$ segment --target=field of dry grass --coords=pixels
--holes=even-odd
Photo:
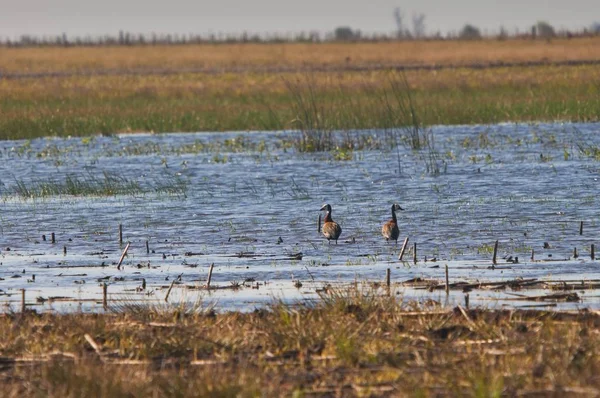
[[[594,313],[553,313],[529,311],[476,310],[443,308],[436,305],[424,308],[367,292],[350,291],[326,293],[323,302],[312,307],[293,308],[280,305],[246,314],[236,313],[215,314],[209,311],[190,311],[182,306],[168,310],[121,307],[118,314],[25,315],[11,314],[0,316],[0,375],[4,396],[94,397],[181,396],[437,396],[444,394],[467,396],[564,396],[572,394],[595,396],[600,394],[600,348],[597,332],[600,316]]]
[[[53,72],[73,72],[107,70],[146,70],[159,69],[182,70],[188,69],[260,71],[264,69],[326,67],[412,65],[459,65],[526,62],[550,62],[600,60],[600,37],[574,39],[534,40],[431,41],[412,41],[365,43],[331,43],[309,44],[296,43],[276,44],[218,44],[167,46],[100,47],[0,48],[0,74]]]

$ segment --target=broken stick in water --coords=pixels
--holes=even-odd
[[[407,236],[405,239],[400,252],[398,259],[401,262],[406,249],[408,241],[409,241],[409,237]]]
[[[416,265],[417,261],[417,244],[415,241],[414,245],[413,250],[414,248],[413,253],[413,261]]]
[[[493,264],[496,265],[497,263],[497,256],[498,242],[499,244],[498,240],[496,240],[494,245],[493,258]]]
[[[170,285],[165,297],[165,302],[168,302],[168,298],[175,282],[176,280],[174,279]]]
[[[121,265],[125,257],[130,246],[130,242],[128,242],[119,260],[117,268],[118,269],[120,270]]]
[[[386,285],[389,289],[390,288],[391,282],[391,272],[390,268],[387,268],[386,271]]]
[[[317,230],[319,234],[321,231],[321,214],[319,214],[318,219],[318,226]]]
[[[103,283],[103,308],[106,312],[107,308],[107,283]]]
[[[448,266],[446,263],[445,268],[445,289],[447,296],[449,293],[449,273]]]
[[[207,280],[206,288],[210,288],[210,283],[212,278],[212,274],[214,266],[214,263],[211,263]]]

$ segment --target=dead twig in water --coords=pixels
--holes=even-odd
[[[207,280],[206,287],[208,289],[210,289],[210,285],[212,277],[213,270],[214,266],[214,263],[211,263]]]
[[[548,301],[546,300],[554,301],[577,302],[581,301],[580,296],[576,293],[556,293],[547,295],[539,296],[529,296],[518,294],[511,293],[517,297],[511,299],[511,300],[534,301]],[[506,294],[511,294],[510,292]]]
[[[496,265],[497,263],[497,258],[498,242],[499,244],[498,240],[496,240],[494,245],[493,258],[492,263],[493,261],[493,265]]]
[[[308,273],[311,278],[311,279],[314,283],[315,279],[314,276],[312,274],[309,270],[307,266],[305,266],[305,270],[306,269]]]
[[[405,239],[400,252],[398,259],[401,262],[406,249],[408,241],[409,241],[409,237],[407,236]]]
[[[391,272],[390,268],[387,268],[386,271],[386,284],[387,288],[390,288],[391,284]]]
[[[107,290],[108,286],[106,282],[104,283],[103,284],[103,308],[106,312],[108,306],[107,303]]]
[[[130,242],[128,242],[119,260],[117,267],[118,270],[120,270],[121,265],[125,257],[130,246]]]
[[[448,266],[446,263],[445,268],[445,289],[447,296],[449,293],[449,273]]]
[[[173,287],[175,283],[175,280],[173,280],[170,285],[167,291],[165,298],[165,302],[168,302],[168,298]]]
[[[21,289],[21,313],[24,314],[26,310],[25,292],[25,289]]]
[[[413,255],[413,261],[415,265],[417,262],[417,244],[418,243],[414,242]]]

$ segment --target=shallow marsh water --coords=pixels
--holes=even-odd
[[[393,133],[381,131],[351,132],[352,138],[366,145],[351,152],[334,152],[298,153],[291,144],[300,136],[298,132],[254,132],[117,135],[105,137],[0,142],[0,301],[5,311],[19,310],[22,289],[26,289],[27,304],[39,311],[102,311],[102,283],[107,282],[110,303],[163,303],[171,282],[176,281],[168,299],[171,303],[200,300],[215,304],[218,310],[252,310],[278,298],[286,302],[315,300],[326,285],[343,286],[359,283],[364,289],[376,288],[390,267],[393,293],[408,299],[464,302],[464,292],[453,290],[448,299],[442,289],[433,292],[399,284],[414,277],[443,281],[445,264],[449,267],[450,281],[507,281],[515,278],[589,282],[600,279],[600,260],[591,260],[590,249],[600,235],[598,225],[600,162],[594,148],[600,148],[600,124],[505,124],[485,126],[432,127],[436,156],[432,161],[429,150],[414,151],[402,143],[396,148],[389,145]],[[600,308],[600,290],[575,290],[582,300],[575,302],[531,302],[522,298],[553,293],[546,290],[475,290],[469,293],[471,306],[507,307],[555,305],[560,309]],[[21,196],[25,186],[33,193],[45,183],[60,185],[68,178],[98,182],[107,176],[136,184],[129,193],[108,196],[78,195]],[[333,205],[333,217],[344,230],[338,244],[330,244],[317,234],[317,218],[323,202]],[[406,210],[398,214],[402,236],[398,244],[385,242],[379,233],[395,201]],[[116,266],[124,246],[118,242],[118,225],[123,224],[123,238],[132,244],[120,270]],[[411,237],[403,263],[397,259],[404,236]],[[224,288],[208,291],[201,289],[214,262],[211,286]],[[499,241],[498,266],[490,269],[494,242]],[[417,264],[413,262],[412,246],[417,243]],[[440,174],[431,173],[434,160]],[[580,221],[584,221],[583,234],[579,235]],[[576,247],[580,257],[572,256]],[[518,263],[506,262],[517,257]]]

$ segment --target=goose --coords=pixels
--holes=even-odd
[[[334,221],[331,216],[332,208],[329,204],[326,204],[321,207],[320,211],[326,211],[324,222],[322,227],[322,231],[323,235],[327,238],[329,243],[331,240],[335,240],[337,245],[338,237],[341,235],[342,229],[339,224]]]
[[[396,214],[396,210],[405,210],[396,203],[391,206],[392,219],[386,222],[382,227],[382,235],[385,237],[386,241],[393,240],[397,242],[399,235],[399,231]]]

